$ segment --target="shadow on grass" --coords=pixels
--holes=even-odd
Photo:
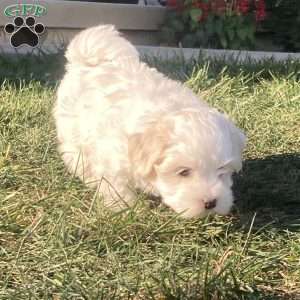
[[[242,222],[255,212],[257,212],[257,216],[255,222],[257,226],[262,226],[269,223],[281,229],[300,230],[300,154],[296,153],[290,154],[274,155],[259,159],[249,159],[244,162],[243,170],[235,179],[234,189],[236,197],[236,201],[237,207],[241,215]]]
[[[14,84],[18,87],[20,86],[20,82],[27,84],[33,81],[39,82],[44,85],[49,86],[55,86],[62,76],[64,72],[65,64],[66,61],[63,55],[62,51],[55,54],[46,54],[42,53],[38,55],[30,54],[23,55],[17,54],[12,55],[6,54],[0,54],[0,85],[5,81]]]
[[[64,49],[59,49],[57,53],[50,54],[41,52],[39,55],[29,54],[24,55],[18,54],[11,55],[0,53],[0,84],[4,81],[8,81],[16,84],[17,87],[20,81],[27,83],[31,81],[36,81],[48,86],[55,86],[62,77],[64,73],[66,60],[64,56]],[[252,79],[255,82],[261,79],[271,79],[275,76],[285,76],[289,78],[293,77],[299,79],[300,77],[300,61],[294,60],[288,60],[284,63],[275,61],[271,59],[267,59],[259,62],[251,61],[240,62],[236,60],[229,61],[222,58],[209,59],[208,78],[216,79],[226,66],[226,73],[230,76],[236,76],[239,74],[249,75]],[[208,66],[208,60],[202,56],[197,59],[185,60],[181,57],[175,57],[171,60],[164,60],[160,58],[152,57],[143,57],[142,59],[152,67],[156,68],[161,72],[174,79],[185,81],[197,70]]]
[[[161,72],[174,79],[184,81],[191,76],[192,73],[204,67],[208,66],[207,75],[209,79],[216,79],[225,69],[225,73],[232,77],[242,74],[249,77],[253,83],[259,82],[262,79],[271,80],[275,77],[282,77],[293,78],[299,81],[300,75],[300,60],[295,60],[289,59],[284,62],[279,62],[272,59],[265,59],[260,61],[256,61],[249,59],[242,62],[235,59],[226,59],[221,57],[217,58],[208,58],[200,56],[199,58],[195,59],[185,60],[180,56],[167,60],[163,60],[160,58],[146,56],[142,59],[152,67],[156,68]]]

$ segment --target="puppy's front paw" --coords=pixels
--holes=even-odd
[[[136,200],[136,194],[131,189],[126,186],[114,185],[107,181],[108,180],[103,180],[98,186],[98,191],[99,195],[103,197],[104,205],[110,209],[116,212],[120,211],[133,206]]]

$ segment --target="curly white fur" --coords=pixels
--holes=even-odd
[[[115,30],[113,26],[108,25],[90,28],[79,33],[71,42],[67,50],[66,55],[68,61],[66,73],[59,87],[54,112],[59,144],[59,150],[68,169],[90,185],[98,187],[105,200],[105,204],[115,209],[132,204],[135,199],[134,189],[140,189],[161,196],[163,202],[185,217],[203,216],[210,212],[225,214],[229,212],[233,201],[231,176],[234,171],[239,171],[242,164],[241,159],[242,151],[245,145],[245,136],[228,118],[203,102],[189,89],[178,82],[169,79],[154,69],[141,62],[136,49]]]

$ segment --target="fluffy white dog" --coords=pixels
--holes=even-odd
[[[90,185],[96,186],[103,197],[106,205],[116,209],[132,205],[136,197],[134,190],[138,189],[161,197],[163,202],[184,217],[204,216],[209,212],[227,214],[232,206],[233,198],[231,189],[232,183],[231,174],[241,169],[242,164],[241,157],[245,142],[245,135],[225,116],[202,101],[189,89],[178,82],[169,79],[154,69],[141,62],[137,50],[112,27],[111,25],[90,28],[79,33],[71,42],[65,55],[68,61],[65,75],[59,87],[54,112],[58,134],[59,150],[68,169]]]

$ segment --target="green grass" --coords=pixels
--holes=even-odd
[[[56,150],[55,135],[51,111],[55,95],[55,86],[63,71],[63,58],[46,56],[37,58],[31,57],[0,57],[0,80],[2,84],[0,95],[0,299],[200,299],[207,300],[252,299],[300,299],[300,85],[299,78],[300,62],[289,61],[285,65],[269,61],[243,65],[236,62],[214,61],[183,62],[179,59],[171,62],[163,62],[147,57],[148,62],[170,76],[182,80],[214,106],[228,113],[247,133],[248,141],[243,172],[235,177],[234,190],[238,201],[231,216],[223,217],[216,216],[201,220],[182,220],[162,205],[149,209],[151,203],[142,196],[135,208],[116,215],[104,209],[94,192],[67,174]]]

